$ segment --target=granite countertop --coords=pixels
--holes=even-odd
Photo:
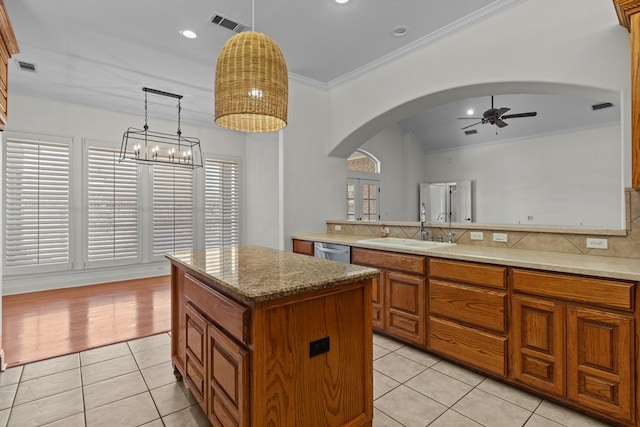
[[[261,247],[234,246],[226,248],[184,251],[166,255],[168,259],[206,277],[219,286],[229,291],[240,299],[249,302],[256,302],[274,299],[286,296],[353,282],[373,277],[379,273],[376,269],[321,259],[308,256]]]
[[[470,261],[567,273],[586,275],[614,279],[640,281],[640,259],[570,254],[529,250],[465,245],[460,244],[427,249],[421,248],[383,248],[358,241],[373,238],[369,236],[345,235],[338,234],[319,233],[315,234],[302,234],[290,236],[294,239],[349,245],[355,247],[367,248],[395,252],[408,253],[443,258]]]

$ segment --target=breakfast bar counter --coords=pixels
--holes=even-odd
[[[371,283],[379,275],[376,269],[340,263],[259,247],[229,247],[221,249],[194,250],[166,255],[171,262],[172,302],[172,358],[176,375],[183,378],[213,425],[273,426],[371,426],[373,411]]]

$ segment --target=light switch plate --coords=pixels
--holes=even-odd
[[[483,232],[471,232],[470,235],[470,239],[473,240],[483,240]]]
[[[341,225],[334,225],[334,231],[341,231]]]
[[[493,241],[498,242],[507,242],[508,240],[507,234],[505,233],[493,233]]]

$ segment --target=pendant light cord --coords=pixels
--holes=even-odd
[[[180,154],[181,148],[181,103],[179,98],[178,100],[178,107],[177,105],[178,113],[178,118],[177,122],[178,126],[177,132],[178,142],[178,151]]]
[[[145,92],[145,103],[144,107],[145,111],[145,123],[144,127],[145,133],[148,129],[148,96],[146,90]]]

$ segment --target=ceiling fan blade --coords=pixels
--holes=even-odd
[[[508,126],[508,124],[500,119],[497,119],[495,123],[498,128],[502,128]]]
[[[497,108],[496,116],[499,117],[501,116],[510,110],[510,108],[503,107],[498,109]]]
[[[469,119],[478,120],[482,120],[482,118],[478,117],[460,117],[457,119]]]
[[[537,116],[537,112],[530,112],[526,113],[522,113],[507,115],[502,116],[501,119],[519,118],[524,117],[533,117]]]
[[[461,128],[461,130],[463,130],[474,126],[480,124],[484,122],[482,121],[475,123],[465,127]]]

